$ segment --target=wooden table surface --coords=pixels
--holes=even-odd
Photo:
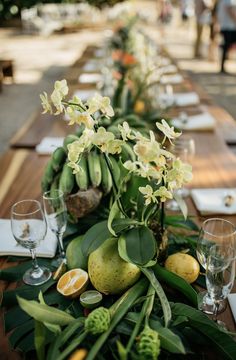
[[[212,113],[216,119],[217,125],[223,122],[222,116],[228,125],[224,126],[225,130],[223,131],[220,125],[213,131],[201,132],[187,132],[194,138],[196,145],[196,155],[193,160],[193,170],[194,178],[191,184],[191,188],[215,188],[224,187],[229,188],[236,187],[236,157],[230,150],[226,143],[226,139],[233,131],[233,120],[226,111],[213,104],[203,103],[199,108],[202,112],[205,108]],[[11,149],[0,158],[0,218],[9,218],[12,204],[22,199],[28,198],[41,199],[41,193],[40,182],[44,167],[48,160],[48,156],[41,156],[36,154],[34,150],[26,149]],[[68,129],[66,123],[55,117],[55,123],[51,122],[47,115],[43,115],[45,123],[49,123],[48,128],[41,131],[39,122],[37,125],[38,133],[35,133],[30,126],[23,136],[36,139],[36,135],[41,135],[45,131],[45,135],[61,135],[62,136],[66,134]],[[10,353],[3,332],[3,325],[1,322],[0,327],[0,359],[14,359],[18,356]],[[218,317],[226,322],[229,329],[235,331],[236,327],[229,306],[226,311]],[[196,209],[190,197],[187,201],[189,209],[189,214],[195,216],[195,218],[200,224],[206,217],[201,217]],[[0,290],[15,286],[15,284],[8,284],[0,280]],[[9,266],[5,258],[0,258],[0,269]],[[236,215],[231,216],[221,216],[231,221],[236,225]],[[178,112],[180,109],[173,109],[173,112]],[[40,122],[43,128],[44,122]],[[70,132],[74,131],[69,127]]]

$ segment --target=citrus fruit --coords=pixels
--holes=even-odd
[[[165,262],[165,268],[174,273],[175,273],[184,279],[189,283],[193,283],[198,277],[200,271],[200,267],[199,264],[195,258],[190,255],[184,253],[178,252],[168,257]]]
[[[83,307],[91,309],[95,308],[96,306],[100,305],[100,304],[102,300],[102,294],[99,292],[95,290],[90,290],[83,292],[80,296],[80,302]]]
[[[58,267],[53,276],[53,280],[58,280],[67,270],[67,266],[65,262],[63,260],[60,265]]]
[[[88,283],[88,273],[85,271],[81,269],[74,269],[68,271],[64,274],[62,275],[57,284],[57,288],[58,292],[67,297],[69,297],[74,298],[78,296],[85,290]]]
[[[72,354],[69,359],[70,360],[84,360],[87,354],[87,350],[85,349],[79,349],[77,350],[73,353]]]
[[[88,262],[88,271],[90,280],[93,285],[95,289],[104,294],[118,294],[124,291],[135,283],[138,279],[140,275],[140,270],[136,265],[129,263],[123,260],[119,255],[118,251],[117,238],[108,238],[100,247],[90,254]]]
[[[66,256],[68,269],[81,268],[79,269],[87,270],[87,264],[88,260],[87,257],[84,256],[81,250],[81,246],[83,239],[83,235],[80,235],[72,240],[68,245],[66,251]]]

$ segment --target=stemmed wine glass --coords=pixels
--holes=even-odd
[[[186,163],[191,164],[192,161],[195,154],[195,143],[194,139],[188,136],[180,136],[182,137],[176,139],[171,150],[175,157],[180,159],[182,162]],[[167,203],[167,209],[174,211],[178,211],[180,208],[177,201],[174,198]],[[182,198],[189,196],[190,190],[184,187],[175,191],[175,195],[176,195]]]
[[[226,299],[232,288],[234,283],[235,275],[235,248],[231,247],[226,243],[214,245],[210,248],[209,255],[207,259],[206,276],[206,284],[208,292],[213,303],[213,319],[219,323],[222,327],[226,325],[221,321],[217,321],[217,315],[219,311],[221,305]]]
[[[67,221],[67,210],[66,205],[64,199],[64,195],[62,191],[58,189],[58,190],[49,191],[44,193],[43,196],[44,208],[47,220],[48,225],[51,230],[56,236],[58,241],[59,251],[59,255],[53,264],[58,267],[62,262],[66,263],[66,258],[63,243],[63,235],[66,229]]]
[[[51,278],[51,271],[47,268],[43,266],[39,266],[37,262],[35,250],[39,244],[41,240],[43,240],[46,234],[47,227],[43,211],[42,212],[41,204],[36,200],[23,200],[14,204],[11,209],[11,227],[13,235],[18,244],[26,248],[30,251],[32,258],[32,263],[33,267],[25,272],[23,276],[23,280],[26,284],[31,285],[40,285],[44,283]]]
[[[226,248],[234,248],[236,239],[236,230],[234,225],[230,222],[226,220],[219,218],[212,218],[203,222],[199,235],[197,242],[197,247],[196,249],[197,257],[200,263],[205,270],[207,269],[207,261],[210,254],[211,247],[217,245],[223,246]],[[198,305],[199,309],[208,314],[213,314],[215,306],[211,296],[207,290],[198,294]],[[223,311],[227,303],[223,300],[219,303],[218,312]]]

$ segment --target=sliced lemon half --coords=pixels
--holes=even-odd
[[[63,275],[62,275],[57,284],[57,291],[63,295],[67,297],[69,297],[74,298],[79,296],[86,288],[89,280],[87,272],[81,269],[74,269],[69,271],[68,271]]]

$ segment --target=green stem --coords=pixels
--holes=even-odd
[[[128,354],[131,349],[135,339],[138,334],[143,320],[146,315],[146,319],[148,313],[148,320],[151,313],[153,306],[155,292],[154,288],[150,285],[147,293],[147,297],[143,305],[137,321],[134,328],[128,343],[126,347],[126,353]]]
[[[84,107],[81,105],[77,103],[75,103],[68,101],[70,102],[66,101],[62,101],[63,104],[68,105],[76,106],[82,110],[85,111],[87,110],[86,107]]]
[[[165,212],[165,206],[163,201],[161,204],[161,215],[160,213],[161,219],[160,218],[161,228],[161,233],[163,236],[164,232],[164,228]]]

